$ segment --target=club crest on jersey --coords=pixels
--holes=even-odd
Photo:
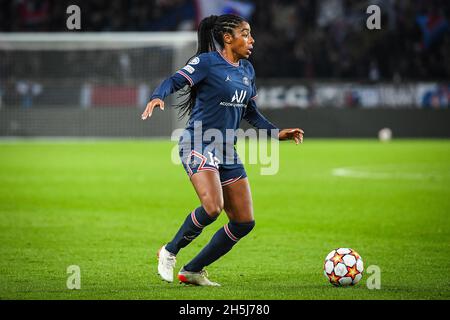
[[[199,57],[194,57],[194,58],[190,60],[188,64],[195,65],[199,63],[200,61]]]
[[[232,100],[231,102],[243,103],[244,100],[246,96],[247,92],[246,90],[241,90],[239,95],[238,90],[235,90],[235,92],[232,98]]]
[[[248,86],[250,85],[249,79],[247,77],[243,77],[243,83]]]

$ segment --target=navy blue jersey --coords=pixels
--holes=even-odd
[[[186,129],[193,132],[194,126],[201,121],[202,131],[204,132],[209,129],[218,129],[225,137],[227,129],[235,130],[239,128],[240,121],[244,118],[253,126],[260,129],[277,129],[277,127],[268,121],[258,110],[255,100],[257,95],[255,83],[255,72],[252,65],[248,60],[242,59],[237,63],[228,62],[218,51],[205,52],[190,60],[188,64],[160,84],[152,94],[151,99],[158,98],[163,99],[172,93],[188,85],[196,88],[196,99]]]

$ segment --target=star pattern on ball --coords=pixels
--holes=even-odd
[[[351,250],[350,254],[352,254],[356,259],[356,260],[360,258],[360,256],[357,252],[352,249]]]
[[[338,284],[338,282],[341,277],[335,275],[334,270],[332,273],[328,275],[328,277],[331,283],[336,284]]]
[[[346,276],[348,276],[352,278],[352,280],[354,280],[357,274],[358,276],[359,272],[356,267],[356,263],[353,267],[348,267],[347,265],[347,271],[348,271]]]
[[[331,262],[332,260],[335,266],[339,263],[342,262],[343,262],[342,257],[345,256],[337,253],[331,258]]]
[[[359,282],[362,278],[363,272],[363,262],[361,256],[354,250],[350,248],[339,248],[331,251],[326,257],[324,261],[324,274],[328,281],[330,283],[338,287],[353,286]]]

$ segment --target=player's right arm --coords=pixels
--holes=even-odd
[[[154,108],[159,106],[161,110],[164,110],[164,98],[184,87],[184,86],[188,84],[188,80],[184,77],[178,72],[174,74],[170,77],[166,79],[156,88],[151,97],[149,102],[148,102],[144,111],[141,116],[142,120],[144,120],[151,117]]]
[[[209,68],[209,56],[206,54],[202,54],[197,57],[195,57],[188,62],[188,64],[171,76],[163,81],[154,91],[144,111],[141,116],[142,120],[149,118],[152,114],[154,108],[159,106],[161,110],[164,110],[164,99],[171,94],[179,90],[185,86],[188,85],[192,87],[201,81],[207,76]]]
[[[151,117],[153,110],[156,106],[159,106],[161,110],[164,110],[164,101],[159,98],[154,98],[147,104],[145,109],[141,116],[142,120],[144,120],[150,117]]]

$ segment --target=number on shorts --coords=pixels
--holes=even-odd
[[[210,162],[208,163],[218,169],[219,168],[219,164],[220,162],[218,158],[214,156],[212,152],[208,151],[208,153],[210,158]]]

